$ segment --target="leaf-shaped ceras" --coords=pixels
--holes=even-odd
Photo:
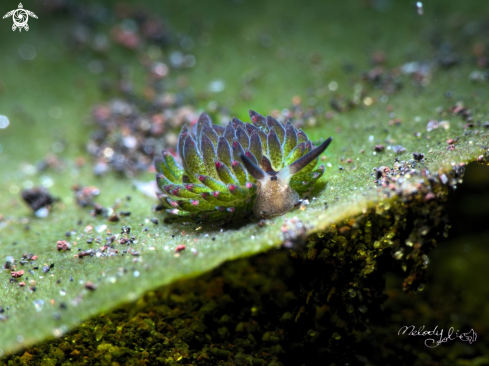
[[[234,117],[227,127],[214,126],[206,113],[201,114],[194,133],[187,127],[183,127],[179,135],[177,150],[181,160],[181,166],[170,152],[164,150],[161,157],[155,160],[156,173],[156,181],[162,192],[157,195],[169,214],[207,221],[228,219],[253,212],[257,217],[264,218],[283,214],[291,209],[298,203],[299,195],[309,190],[312,186],[324,173],[324,164],[315,169],[320,154],[325,150],[331,141],[331,137],[317,147],[308,139],[306,134],[289,122],[282,124],[270,116],[266,117],[250,110],[251,123],[245,123]]]

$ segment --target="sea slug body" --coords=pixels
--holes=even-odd
[[[157,194],[162,206],[172,215],[204,221],[222,220],[246,215],[252,211],[259,218],[266,218],[283,214],[293,208],[299,201],[299,194],[306,192],[324,173],[324,164],[316,168],[319,155],[326,149],[332,140],[331,136],[316,148],[301,129],[297,129],[291,122],[281,123],[269,116],[265,117],[253,111],[249,111],[252,123],[245,123],[234,117],[227,127],[213,125],[206,112],[201,115],[193,134],[188,127],[183,127],[178,138],[177,151],[182,164],[169,152],[164,150],[161,157],[155,160],[156,180],[162,192]]]

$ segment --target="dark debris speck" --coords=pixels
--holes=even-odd
[[[52,196],[45,188],[41,187],[35,187],[35,188],[23,190],[21,193],[23,199],[29,206],[34,212],[44,207],[51,206],[57,199]]]
[[[120,220],[119,216],[115,213],[113,214],[110,216],[109,216],[107,220],[111,222],[116,222],[120,221]]]
[[[379,144],[380,145],[376,145],[374,148],[374,151],[379,152],[383,151],[385,148],[384,146]]]
[[[420,160],[424,159],[424,154],[422,153],[414,152],[413,154],[413,158],[417,161],[422,161]]]
[[[93,206],[93,210],[91,211],[91,215],[94,216],[102,215],[105,216],[107,212],[107,209],[106,209],[101,205],[97,203],[96,202]]]
[[[97,286],[90,281],[87,281],[84,286],[84,288],[88,290],[93,291],[97,289]]]

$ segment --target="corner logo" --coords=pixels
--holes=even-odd
[[[19,2],[18,8],[9,12],[5,15],[4,14],[3,19],[12,16],[13,20],[13,24],[12,29],[14,31],[19,28],[19,33],[23,28],[27,31],[29,30],[28,21],[29,16],[33,17],[37,19],[38,17],[32,12],[25,9],[23,9],[23,5]]]

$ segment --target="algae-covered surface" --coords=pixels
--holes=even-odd
[[[148,293],[139,299],[116,310],[90,319],[58,339],[30,347],[4,359],[7,364],[137,364],[191,365],[242,364],[262,365],[369,364],[371,359],[380,364],[422,365],[435,363],[457,365],[482,365],[487,363],[487,345],[484,341],[489,323],[483,310],[489,288],[486,283],[487,269],[484,252],[486,232],[484,228],[488,196],[485,186],[489,178],[488,168],[472,164],[467,170],[466,181],[461,190],[451,194],[448,215],[453,225],[452,234],[456,237],[438,242],[443,249],[430,252],[429,277],[426,289],[415,294],[401,291],[402,269],[393,267],[390,255],[379,256],[378,269],[365,278],[358,278],[359,262],[346,253],[352,242],[359,241],[352,235],[345,249],[331,243],[342,238],[337,236],[322,243],[318,238],[312,238],[316,245],[307,247],[320,249],[325,243],[331,252],[329,256],[321,254],[315,259],[292,258],[282,250],[229,262],[208,273],[191,280],[184,280]],[[399,333],[400,328],[411,325],[427,331],[437,330],[438,335],[411,335]],[[451,327],[457,332],[469,335],[460,339],[452,337],[439,344],[430,343],[429,339],[442,340],[437,336],[442,333],[446,337]],[[379,304],[387,298],[382,292],[384,287],[389,300],[379,309]],[[464,218],[460,219],[459,212],[465,212]],[[391,269],[385,279],[382,274]],[[479,202],[469,204],[475,197]],[[322,237],[331,237],[331,231]]]
[[[9,124],[0,130],[0,244],[3,268],[0,274],[0,354],[8,354],[49,337],[59,337],[87,318],[119,306],[163,285],[207,272],[224,262],[278,248],[285,240],[299,246],[292,255],[326,259],[334,250],[323,238],[340,240],[337,261],[351,254],[360,264],[354,274],[365,279],[375,269],[375,257],[388,250],[401,263],[406,253],[419,245],[432,227],[442,234],[447,228],[437,205],[445,200],[448,191],[461,182],[465,163],[488,160],[487,21],[478,2],[433,2],[425,5],[422,16],[413,4],[345,2],[341,5],[318,1],[305,6],[298,3],[231,2],[210,4],[194,1],[145,4],[150,13],[164,19],[170,30],[169,45],[143,43],[134,49],[125,49],[116,42],[114,27],[135,27],[126,19],[135,14],[111,4],[93,6],[92,13],[110,15],[79,20],[75,13],[40,3],[24,4],[39,16],[29,20],[29,32],[11,32],[11,19],[1,21],[0,114],[8,117]],[[110,104],[116,94],[102,86],[117,81],[120,73],[134,84],[134,95],[148,96],[144,63],[145,56],[170,65],[164,91],[192,95],[185,101],[197,112],[208,111],[216,123],[226,124],[231,115],[248,122],[247,109],[292,120],[303,128],[314,141],[333,136],[333,142],[321,159],[327,170],[308,198],[310,204],[260,224],[251,217],[229,224],[163,223],[164,215],[151,209],[158,202],[135,188],[155,178],[150,169],[128,176],[110,171],[95,176],[96,159],[86,151],[96,125],[92,106]],[[38,217],[22,202],[21,190],[44,185],[56,199],[47,217]],[[92,204],[82,208],[76,202],[73,185],[96,186],[100,193],[94,200],[108,210],[99,216]],[[425,278],[415,278],[423,269],[424,251],[411,255],[405,288],[417,290]],[[82,23],[87,26],[89,36],[106,35],[110,46],[100,52],[94,40],[74,48],[72,35]],[[412,237],[402,214],[409,212],[423,217],[430,213],[435,221],[417,222]],[[192,56],[186,68],[171,66],[171,54],[177,50]],[[352,254],[340,246],[344,238],[353,239]],[[71,245],[71,251],[56,250],[63,239]],[[370,216],[379,229],[368,232]],[[302,254],[299,247],[308,238],[310,246]],[[5,12],[18,7],[14,3],[5,5]],[[146,111],[143,104],[138,104],[139,113],[155,113]],[[107,219],[115,213],[119,222]]]

